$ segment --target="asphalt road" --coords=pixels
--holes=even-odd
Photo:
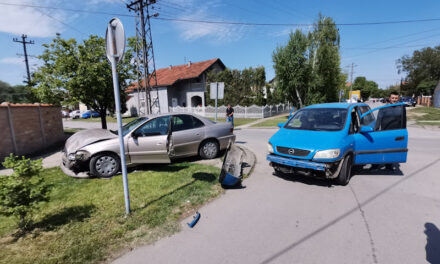
[[[201,218],[198,224],[192,229],[185,224],[192,219],[185,219],[182,223],[182,231],[170,237],[164,238],[152,245],[138,248],[120,257],[114,263],[313,263],[399,263],[440,263],[440,139],[440,131],[431,131],[410,127],[408,162],[401,165],[399,170],[393,173],[385,171],[372,172],[364,170],[354,176],[348,186],[333,186],[325,181],[296,177],[277,177],[272,174],[272,169],[265,160],[267,139],[277,130],[273,129],[245,129],[236,131],[238,144],[243,144],[256,154],[257,162],[254,172],[250,178],[244,181],[245,189],[227,190],[225,195],[200,209]]]

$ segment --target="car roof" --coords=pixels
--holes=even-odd
[[[351,107],[352,106],[368,106],[367,104],[363,103],[324,103],[322,104],[316,104],[305,107],[306,108],[308,109],[313,108],[342,108],[346,109]]]

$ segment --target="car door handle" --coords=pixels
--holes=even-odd
[[[405,137],[403,136],[399,136],[401,137],[397,137],[396,136],[395,141],[401,141],[405,139]]]

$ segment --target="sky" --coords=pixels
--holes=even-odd
[[[400,58],[424,47],[440,45],[440,1],[436,0],[372,0],[368,1],[360,0],[274,0],[270,1],[256,0],[157,0],[152,12],[157,12],[160,16],[151,19],[151,24],[154,52],[157,69],[169,66],[218,58],[230,69],[265,66],[267,82],[275,76],[272,58],[273,53],[276,48],[287,44],[290,32],[300,29],[307,32],[320,13],[325,16],[333,18],[338,25],[341,41],[341,69],[350,74],[352,63],[354,66],[353,77],[363,76],[378,83],[381,89],[399,83],[404,74],[399,75],[396,62]],[[24,61],[22,44],[13,42],[13,38],[21,38],[22,33],[35,43],[27,46],[31,71],[35,71],[42,62],[35,57],[42,54],[44,49],[42,45],[50,42],[59,32],[64,39],[75,38],[80,42],[92,35],[105,36],[106,24],[114,17],[118,17],[123,22],[127,37],[135,36],[135,15],[126,8],[127,0],[0,0],[0,80],[13,85],[22,84],[26,78],[26,70]],[[434,19],[430,21],[407,23],[356,25],[342,25],[356,23],[394,21],[421,20]],[[215,21],[257,24],[271,24],[262,26],[255,25],[190,22],[195,21]],[[301,26],[291,24],[306,24]],[[57,9],[42,8],[52,7]]]

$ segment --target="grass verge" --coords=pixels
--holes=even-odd
[[[440,128],[440,121],[430,122],[417,121],[416,123],[417,125],[430,126],[439,126]]]
[[[254,121],[258,120],[259,119],[245,118],[234,118],[234,127],[235,127],[247,124]],[[226,119],[224,118],[217,118],[217,122],[226,122]],[[214,121],[214,118],[208,118],[210,119]]]
[[[180,163],[166,166],[156,166],[147,171],[130,173],[128,177],[132,214],[126,218],[125,214],[122,181],[121,176],[117,176],[110,179],[74,179],[63,174],[59,168],[44,169],[45,180],[53,186],[50,202],[41,205],[39,210],[34,215],[34,222],[33,229],[21,237],[14,237],[15,223],[12,217],[0,217],[0,263],[94,263],[111,258],[115,252],[120,252],[141,244],[150,243],[164,236],[169,235],[179,230],[179,219],[193,212],[197,207],[223,192],[218,182],[219,168],[198,164]]]
[[[277,127],[278,123],[285,123],[287,121],[288,117],[289,116],[283,116],[281,117],[276,118],[272,119],[269,119],[257,124],[256,124],[251,127]]]
[[[440,109],[435,108],[431,107],[417,107],[413,109],[410,109],[407,111],[408,115],[408,119],[412,120],[421,121],[434,121],[438,120],[440,123]]]

